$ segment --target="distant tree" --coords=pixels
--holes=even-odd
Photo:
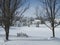
[[[32,17],[30,17],[30,23],[31,25],[33,20],[34,22],[34,18]]]
[[[43,12],[45,12],[45,15],[49,21],[51,25],[52,26],[48,26],[46,23],[44,24],[52,30],[53,38],[55,37],[55,26],[56,28],[59,24],[59,21],[56,25],[54,22],[56,18],[56,17],[60,15],[59,13],[60,9],[60,0],[39,0],[42,2],[43,6],[42,6],[44,10]]]
[[[2,1],[1,6],[2,4],[1,8],[2,12],[2,22],[3,26],[1,26],[5,29],[6,39],[7,40],[8,40],[9,34],[10,24],[11,26],[14,16],[15,14],[16,16],[16,10],[20,8],[24,3],[25,5],[26,0],[0,0]]]
[[[39,8],[41,7],[37,6],[35,10],[36,10],[35,15],[36,13],[36,19],[41,21],[41,24],[44,24],[45,23],[42,16],[43,14],[41,10]],[[38,22],[37,22],[37,26],[38,28],[40,23]]]
[[[38,19],[40,19],[39,11],[39,7],[37,6],[35,10],[36,10],[35,15],[36,13],[36,19],[40,20]],[[36,26],[39,27],[39,22],[37,22]]]

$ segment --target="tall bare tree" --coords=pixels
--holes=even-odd
[[[48,18],[51,25],[52,26],[48,26],[46,23],[44,24],[52,30],[53,38],[55,37],[55,27],[56,27],[60,24],[59,21],[56,25],[55,22],[55,20],[59,13],[60,9],[60,2],[59,4],[60,1],[58,0],[44,0],[42,1],[44,9],[46,13],[45,17],[46,15],[47,17]]]
[[[5,30],[6,36],[6,40],[8,40],[9,34],[9,32],[10,26],[13,20],[13,18],[17,9],[21,7],[22,5],[26,3],[26,0],[0,0],[2,1],[1,6],[2,4],[1,8],[2,12],[2,22],[3,26],[2,26]]]

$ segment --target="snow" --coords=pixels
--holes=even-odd
[[[56,38],[51,38],[52,34],[52,32],[49,28],[44,25],[40,25],[40,27],[35,27],[35,25],[34,25],[30,27],[25,26],[21,27],[11,27],[10,30],[9,36],[10,34],[9,38],[10,40],[6,42],[4,41],[5,39],[5,33],[3,28],[1,26],[0,29],[0,45],[60,45],[60,26],[59,26],[56,28],[55,29],[56,34],[55,32],[56,36]],[[17,37],[17,33],[21,33],[21,32],[25,33],[30,37]]]

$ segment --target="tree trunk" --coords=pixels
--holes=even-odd
[[[10,40],[8,39],[9,37],[9,26],[5,26],[5,28],[6,40]]]
[[[53,38],[55,37],[55,31],[53,26],[52,28]]]
[[[52,25],[52,29],[53,39],[55,36],[55,30],[54,25],[54,21],[53,19]]]

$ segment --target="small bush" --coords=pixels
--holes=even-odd
[[[25,33],[17,33],[17,37],[27,37],[29,36]]]

